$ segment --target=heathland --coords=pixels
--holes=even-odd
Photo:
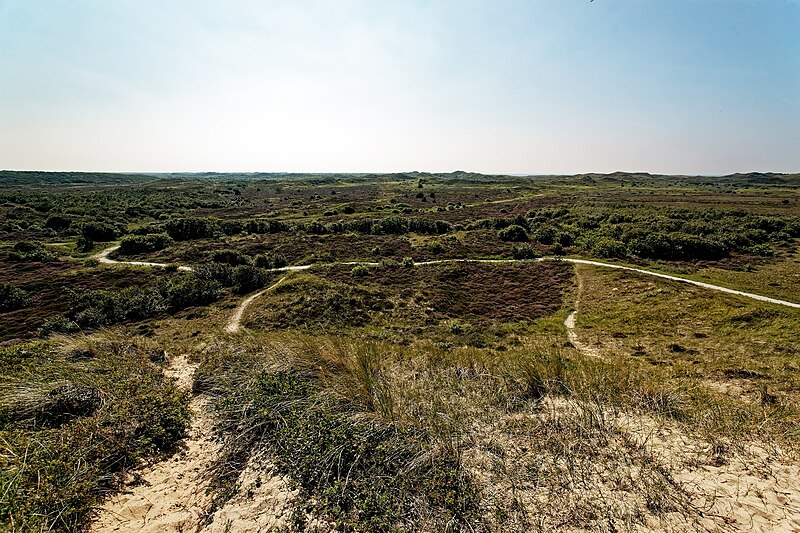
[[[0,525],[11,531],[267,531],[497,531],[800,530],[800,250],[800,175],[750,173],[718,177],[674,176],[623,173],[525,177],[411,172],[386,175],[192,174],[147,175],[0,172]]]

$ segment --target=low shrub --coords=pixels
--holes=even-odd
[[[460,464],[458,454],[452,448],[438,445],[421,430],[380,421],[359,411],[378,410],[386,406],[375,399],[382,391],[378,356],[367,348],[327,362],[313,357],[294,362],[298,368],[262,372],[251,378],[255,360],[220,358],[217,366],[205,369],[206,385],[214,388],[221,424],[218,428],[221,436],[239,435],[226,441],[224,449],[226,455],[225,468],[219,471],[216,483],[219,499],[224,500],[249,457],[265,447],[270,451],[277,467],[294,481],[301,491],[297,500],[300,510],[329,515],[342,531],[378,531],[415,530],[424,523],[434,530],[457,529],[477,518],[478,494]],[[326,391],[326,384],[343,381],[353,386]],[[343,389],[350,391],[354,397],[342,398]],[[303,530],[302,518],[296,528]],[[318,371],[302,370],[317,367]]]
[[[363,265],[356,265],[351,271],[351,275],[354,277],[362,277],[368,275],[369,271],[368,267],[367,267]]]
[[[499,231],[498,234],[499,238],[504,241],[519,242],[525,242],[529,240],[527,233],[523,227],[515,224],[513,224]]]
[[[31,305],[32,301],[27,292],[17,287],[10,283],[0,283],[0,312],[6,312],[13,311],[27,307]]]
[[[180,218],[168,221],[164,226],[166,233],[173,239],[177,241],[181,241],[213,237],[217,227],[213,220],[194,218]]]
[[[147,235],[137,235],[127,236],[121,240],[119,253],[123,255],[132,255],[152,252],[161,250],[171,245],[173,241],[167,234],[149,234]]]
[[[22,241],[16,243],[12,248],[8,255],[8,260],[15,262],[47,262],[56,260],[57,256],[46,249],[41,243]]]
[[[534,248],[529,245],[525,244],[525,245],[512,246],[511,253],[513,259],[520,260],[533,259],[539,257],[540,255]]]
[[[81,234],[87,239],[98,242],[104,242],[113,241],[118,235],[117,229],[112,225],[102,222],[87,222],[81,229]]]
[[[234,293],[241,295],[260,289],[266,286],[273,276],[263,269],[248,265],[241,265],[234,269],[232,278],[233,282],[233,289]]]
[[[136,321],[150,318],[164,312],[175,312],[190,307],[207,305],[219,299],[223,294],[221,284],[213,280],[204,278],[193,273],[172,276],[158,281],[153,287],[132,287],[116,291],[98,290],[74,290],[70,292],[70,308],[64,315],[50,318],[39,330],[40,335],[44,336],[54,332],[68,333],[81,329],[93,329],[128,321]]]
[[[255,257],[253,263],[257,267],[267,269],[273,269],[282,268],[287,265],[287,260],[283,255],[276,253],[269,252],[264,254],[260,254]]]
[[[243,265],[248,265],[252,263],[252,259],[247,255],[235,250],[223,250],[213,253],[213,262],[222,263],[234,266]]]

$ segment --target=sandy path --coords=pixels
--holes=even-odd
[[[575,330],[577,320],[577,316],[580,303],[580,299],[583,289],[583,282],[579,273],[576,268],[575,275],[578,284],[575,305],[575,309],[569,314],[564,323],[565,328],[566,327],[568,339],[577,350],[587,356],[603,359],[598,350],[585,343],[581,342]]]
[[[293,507],[293,501],[298,491],[289,489],[288,481],[277,472],[272,462],[265,458],[253,458],[239,476],[236,494],[211,515],[208,525],[202,529],[200,533],[252,533],[272,531],[287,527],[291,522]]]
[[[211,471],[219,458],[221,446],[213,437],[213,423],[210,397],[198,396],[191,401],[192,421],[188,434],[180,451],[165,461],[144,467],[134,474],[128,490],[113,496],[105,502],[90,530],[96,532],[117,532],[184,533],[201,531],[205,533],[259,532],[287,526],[290,522],[296,491],[291,490],[285,478],[279,475],[270,461],[262,457],[250,461],[239,477],[236,494],[210,516],[212,497],[208,492]],[[176,380],[176,385],[183,390],[191,389],[196,365],[189,364],[185,354],[172,359],[164,374]]]
[[[287,278],[283,277],[275,283],[267,288],[260,291],[244,299],[237,307],[230,319],[225,329],[226,332],[231,333],[235,333],[240,329],[240,325],[244,312],[251,303],[265,293],[275,288]]]
[[[137,261],[119,261],[108,258],[109,254],[119,249],[119,246],[113,246],[103,250],[91,257],[97,260],[101,263],[106,264],[110,264],[140,266],[144,266],[158,268],[163,268],[168,266],[168,264],[164,263]],[[193,269],[187,266],[178,266],[177,269],[183,271],[192,271]]]
[[[206,491],[209,482],[208,472],[218,455],[219,446],[212,437],[213,422],[209,414],[209,399],[201,396],[193,399],[189,405],[193,416],[188,436],[184,441],[183,448],[167,460],[141,469],[134,474],[135,483],[126,491],[109,498],[100,510],[97,520],[92,524],[91,530],[99,532],[185,532],[197,530],[211,501]],[[187,391],[191,386],[195,366],[190,364],[184,354],[173,358],[165,373],[176,380],[179,387]]]
[[[576,318],[578,311],[574,310],[569,315],[565,321],[564,324],[567,329],[567,336],[572,345],[581,353],[588,356],[603,359],[598,350],[591,346],[580,341],[575,330],[576,322]]]

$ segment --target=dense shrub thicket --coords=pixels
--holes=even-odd
[[[168,247],[173,241],[167,234],[147,234],[145,235],[137,235],[127,236],[121,239],[119,253],[123,255],[132,255],[158,251]]]
[[[195,275],[200,279],[212,282],[217,283],[222,287],[227,287],[231,288],[235,294],[245,294],[264,287],[274,276],[266,270],[249,264],[240,264],[235,266],[227,263],[217,262],[212,262],[200,266],[196,268]]]
[[[275,220],[252,220],[243,222],[234,228],[236,233],[266,233],[299,232],[316,235],[352,233],[379,235],[401,235],[409,233],[436,235],[450,233],[458,229],[469,231],[496,230],[500,240],[512,242],[530,242],[549,246],[568,247],[576,251],[601,257],[616,258],[634,257],[659,260],[715,260],[723,258],[734,252],[759,255],[772,255],[774,246],[785,245],[800,236],[800,217],[767,216],[744,212],[725,210],[695,211],[675,209],[655,209],[649,206],[562,207],[544,208],[529,212],[526,216],[483,218],[458,227],[447,221],[405,216],[391,216],[380,219],[363,219],[326,222],[289,223]],[[176,239],[204,238],[214,234],[227,234],[232,223],[210,220],[181,219],[168,222],[167,230]],[[220,257],[215,261],[230,262],[232,257]]]
[[[163,312],[175,312],[189,307],[207,305],[217,300],[223,295],[222,286],[216,281],[192,274],[174,276],[160,280],[152,287],[132,287],[118,291],[96,290],[74,290],[70,292],[70,309],[63,316],[53,317],[44,324],[40,333],[45,335],[54,331],[67,332],[83,329],[93,329],[126,321],[147,319]]]
[[[45,248],[41,243],[23,241],[15,243],[8,255],[8,260],[15,262],[42,262],[53,261],[57,259],[56,255]]]
[[[178,241],[212,237],[215,232],[215,226],[214,222],[208,219],[190,218],[182,218],[168,221],[164,226],[164,229],[171,238]]]
[[[685,209],[639,206],[561,207],[544,208],[529,212],[526,218],[532,240],[544,244],[558,243],[564,246],[573,246],[584,253],[611,258],[637,257],[660,260],[714,260],[723,258],[734,252],[758,255],[772,255],[774,247],[785,246],[800,235],[800,217],[760,215],[737,210],[712,210],[700,211]]]
[[[507,241],[518,242],[524,242],[529,240],[528,235],[526,231],[522,226],[514,224],[500,230],[498,234],[501,240]]]
[[[92,241],[101,242],[106,242],[114,240],[120,232],[114,225],[102,222],[89,222],[84,224],[81,230],[81,234],[86,238]]]

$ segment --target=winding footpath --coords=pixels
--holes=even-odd
[[[660,278],[689,284],[715,291],[744,297],[773,304],[794,308],[800,308],[800,303],[796,303],[707,283],[677,276],[616,264],[583,259],[554,257],[543,257],[531,260],[501,259],[447,259],[416,262],[413,266],[424,266],[454,263],[478,263],[485,264],[557,261],[623,270]],[[242,318],[248,306],[259,297],[272,289],[286,279],[282,277],[278,282],[271,286],[247,297],[238,306],[225,328],[227,333],[235,333],[239,331]],[[159,268],[164,268],[170,265],[165,263],[138,261],[118,261],[107,257],[113,252],[119,249],[119,246],[112,246],[91,257],[103,264],[141,266]],[[348,261],[350,262],[322,263],[282,267],[270,270],[274,272],[291,272],[308,270],[315,266],[331,266],[335,265],[356,266],[377,266],[381,263],[371,262]],[[567,320],[567,325],[569,332],[574,328],[575,316],[574,312]],[[176,266],[179,271],[193,271],[190,266]]]
[[[91,257],[103,264],[125,265],[136,266],[142,266],[158,268],[165,268],[171,266],[165,263],[134,261],[119,261],[108,258],[108,255],[120,248],[119,246],[113,246],[103,250],[99,253]],[[183,271],[192,271],[193,269],[187,266],[177,266],[177,269]]]
[[[234,333],[238,332],[243,315],[248,306],[255,300],[267,292],[275,288],[287,278],[285,276],[269,287],[251,295],[244,299],[237,307],[234,313],[231,317],[225,329],[226,332],[230,333]]]

